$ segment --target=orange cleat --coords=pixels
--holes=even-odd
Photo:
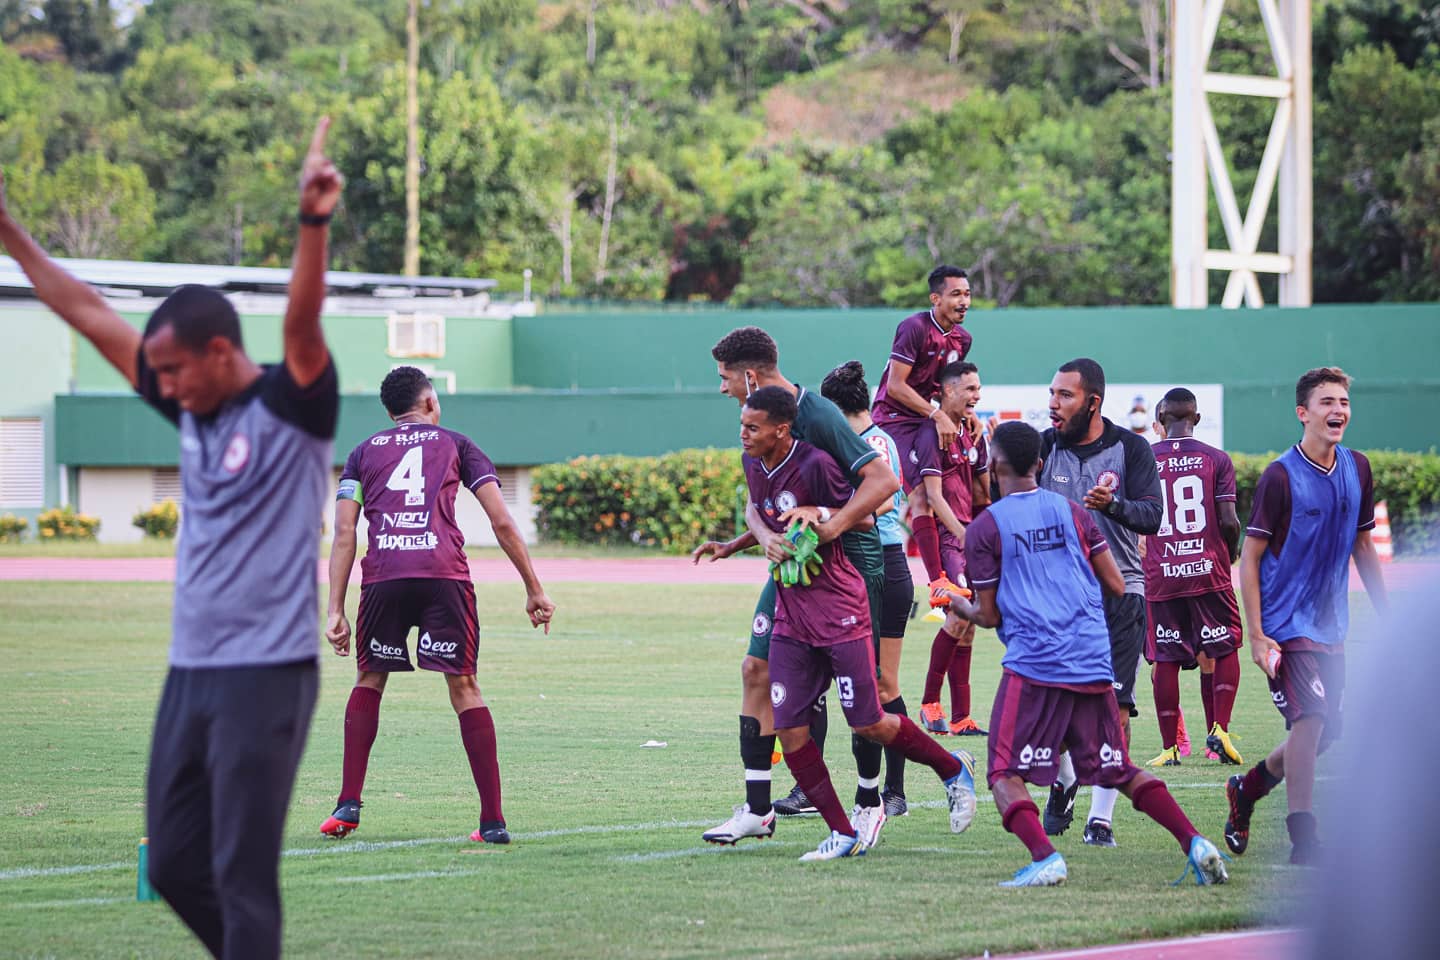
[[[923,703],[920,715],[922,721],[921,726],[928,732],[939,735],[946,735],[949,731],[944,709],[938,701],[930,703]]]

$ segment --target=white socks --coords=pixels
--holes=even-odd
[[[1114,788],[1106,788],[1096,787],[1092,789],[1089,819],[1098,819],[1111,824],[1118,794],[1118,790]]]

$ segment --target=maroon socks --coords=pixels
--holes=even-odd
[[[352,690],[346,709],[344,721],[342,783],[337,803],[360,799],[366,774],[370,752],[377,735],[379,711],[382,696],[380,692],[368,687],[356,686]]]
[[[1056,852],[1042,826],[1036,804],[1028,799],[1012,803],[1001,816],[1004,829],[1013,834],[1024,843],[1031,855],[1033,861],[1041,861]]]
[[[497,822],[503,825],[504,819],[501,807],[501,792],[495,733],[492,715],[488,707],[477,707],[465,711],[458,715],[461,737],[479,794],[481,803],[481,823]]]
[[[945,576],[940,553],[938,530],[934,516],[916,516],[911,522],[912,534],[930,582]]]
[[[1191,841],[1199,834],[1170,794],[1163,781],[1152,778],[1136,789],[1131,798],[1135,808],[1157,822],[1171,833],[1180,845],[1182,853],[1189,854]]]
[[[1238,656],[1233,653],[1217,661],[1213,676],[1214,722],[1218,723],[1228,732],[1234,703],[1240,677],[1240,665]]]
[[[963,768],[960,761],[924,732],[907,717],[899,716],[900,729],[890,746],[899,750],[907,759],[922,763],[932,768],[942,780],[947,780],[959,774]]]
[[[797,783],[820,812],[831,829],[847,836],[855,836],[855,832],[843,807],[838,798],[822,755],[812,740],[807,740],[806,745],[796,752],[785,752],[784,759]]]
[[[948,672],[952,705],[951,721],[958,721],[970,715],[970,676],[972,653],[972,646],[957,644],[954,648]]]
[[[1153,678],[1154,698],[1163,747],[1167,749],[1175,746],[1177,741],[1180,706],[1179,677],[1180,663],[1160,661],[1156,663]]]

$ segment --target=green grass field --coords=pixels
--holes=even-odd
[[[498,957],[951,957],[1038,947],[1090,944],[1252,925],[1287,907],[1296,876],[1285,860],[1282,798],[1261,807],[1250,852],[1232,867],[1232,884],[1221,888],[1171,887],[1184,862],[1171,836],[1120,801],[1116,851],[1085,848],[1075,827],[1057,843],[1070,864],[1070,884],[1051,890],[1003,891],[994,886],[1025,861],[1024,847],[1003,831],[987,792],[967,834],[949,834],[941,786],[928,769],[910,766],[907,793],[919,808],[887,825],[879,847],[862,859],[819,864],[796,862],[826,832],[819,818],[781,821],[775,839],[714,849],[698,838],[742,798],[736,740],[739,666],[755,591],[744,587],[676,588],[554,584],[558,626],[548,638],[527,628],[518,587],[481,586],[483,689],[496,716],[508,821],[516,842],[508,848],[469,844],[479,806],[440,677],[398,675],[386,694],[360,831],[345,842],[317,835],[338,789],[343,707],[352,678],[351,661],[325,654],[321,698],[293,803],[282,869],[290,956],[443,957],[477,949]],[[11,669],[1,711],[5,776],[0,781],[0,955],[8,957],[190,957],[201,950],[162,903],[134,903],[136,843],[143,831],[143,779],[153,713],[165,670],[170,585],[0,583],[0,654]],[[1226,768],[1197,757],[1164,775],[1197,825],[1219,842]],[[1254,668],[1246,665],[1235,725],[1248,760],[1276,743],[1283,727]],[[932,626],[912,621],[902,682],[915,710]],[[975,686],[983,720],[998,676],[999,643],[984,631],[977,642]],[[840,712],[833,704],[828,762],[847,802],[855,775]],[[1133,754],[1142,762],[1159,751],[1152,708],[1137,723]],[[1182,689],[1192,735],[1202,724],[1196,674],[1186,673]],[[1368,602],[1357,601],[1355,636],[1365,636]],[[777,795],[791,786],[787,771],[776,769]]]

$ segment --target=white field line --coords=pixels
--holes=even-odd
[[[34,901],[7,903],[6,906],[12,909],[59,908],[81,906],[113,905],[123,903],[136,903],[133,897],[118,897],[116,898],[82,898],[67,900]]]
[[[710,845],[673,850],[615,856],[610,858],[613,862],[632,863],[644,863],[700,855],[714,854],[737,855],[752,850],[761,850],[787,846],[785,841],[768,840],[760,843],[729,847],[722,845]]]

